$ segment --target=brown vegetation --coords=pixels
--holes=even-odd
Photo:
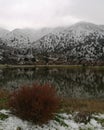
[[[8,107],[8,103],[9,95],[9,91],[2,89],[0,89],[0,109],[7,109]]]
[[[81,112],[96,113],[94,112],[98,113],[101,112],[99,113],[104,113],[104,101],[103,100],[91,99],[78,99],[66,98],[62,98],[61,101],[61,105],[60,103],[61,108],[61,112],[68,112],[66,113],[74,112],[78,111],[76,112]]]
[[[45,123],[49,120],[53,118],[58,109],[59,105],[59,98],[57,96],[55,89],[49,85],[40,85],[34,84],[31,86],[24,86],[22,87],[18,90],[12,93],[11,95],[9,104],[12,112],[19,117],[25,120],[33,121],[34,122],[39,124],[44,123]]]

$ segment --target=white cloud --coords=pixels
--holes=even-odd
[[[97,23],[104,23],[104,17],[102,14],[104,11],[103,7],[104,3],[104,0],[0,0],[0,26],[5,27],[9,29],[20,28],[28,27],[35,28],[46,27],[51,27],[60,26],[69,25],[73,23],[77,22],[81,20],[91,21]]]

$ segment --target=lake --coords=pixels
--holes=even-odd
[[[48,83],[52,84],[52,86],[56,88],[58,94],[65,97],[76,98],[90,98],[103,99],[104,97],[104,70],[91,69],[81,68],[75,68],[71,69],[67,68],[52,68],[44,67],[42,68],[10,68],[0,69],[0,86],[1,88],[5,88],[9,90],[14,90],[24,84],[31,84],[37,82],[43,84]]]

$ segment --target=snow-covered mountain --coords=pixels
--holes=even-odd
[[[0,37],[7,45],[11,47],[22,48],[27,47],[27,48],[31,46],[30,44],[35,41],[39,39],[45,35],[46,35],[52,32],[56,32],[60,30],[62,28],[54,28],[56,29],[52,28],[45,28],[37,30],[33,29],[28,29],[29,28],[25,29],[14,29],[13,31],[9,31],[5,33],[3,31],[0,33]]]
[[[1,42],[5,43],[4,48],[8,48],[0,55],[3,55],[2,61],[12,61],[9,63],[16,63],[16,64],[20,63],[24,64],[25,63],[48,64],[104,64],[104,30],[103,25],[97,25],[90,23],[85,22],[81,22],[68,27],[60,27],[52,29],[53,28],[45,28],[40,30],[24,29],[16,29],[12,31],[7,33],[5,36],[1,37]]]
[[[0,38],[4,37],[8,32],[9,34],[9,30],[5,30],[7,29],[0,28]]]
[[[22,48],[27,47],[28,48],[32,42],[37,40],[43,36],[47,34],[52,30],[50,29],[43,29],[45,30],[41,29],[43,30],[39,29],[41,30],[29,29],[16,29],[7,33],[4,34],[6,35],[1,36],[1,39],[9,46],[18,48]]]
[[[38,51],[40,54],[40,52],[47,55],[52,58],[58,57],[59,62],[60,60],[61,59],[66,65],[67,63],[72,64],[78,64],[86,62],[93,63],[100,62],[99,64],[102,62],[104,62],[104,30],[100,27],[97,25],[91,23],[87,23],[83,22],[85,23],[78,23],[60,32],[56,33],[51,33],[41,38],[41,39],[34,43],[34,49],[35,47]]]

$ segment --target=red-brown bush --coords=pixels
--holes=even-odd
[[[54,88],[49,85],[40,85],[34,84],[31,86],[23,86],[19,89],[11,94],[10,100],[9,104],[12,112],[16,115],[22,119],[32,121],[39,124],[43,123],[47,123],[46,122],[54,117],[54,113],[56,113],[58,109],[59,105],[59,99]]]

